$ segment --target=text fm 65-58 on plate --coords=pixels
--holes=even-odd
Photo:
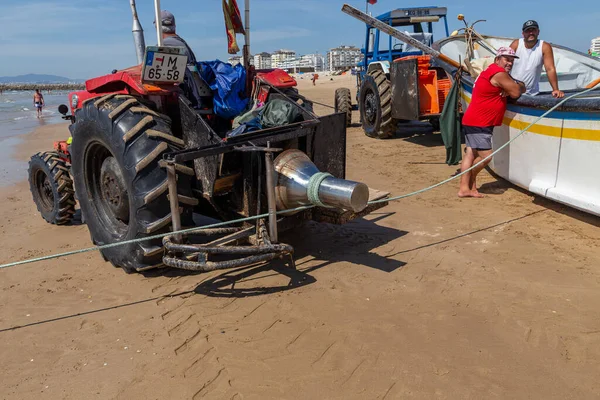
[[[161,83],[182,83],[184,75],[187,66],[187,56],[183,54],[184,49],[181,47],[153,47],[149,46],[146,50],[145,62],[143,66],[143,71],[142,78],[144,82]]]

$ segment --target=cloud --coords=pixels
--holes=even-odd
[[[75,79],[80,79],[107,74],[113,69],[121,69],[137,64],[133,42],[122,43],[114,42],[92,46],[84,44],[72,44],[68,46],[69,50],[65,51],[62,43],[43,43],[29,45],[25,47],[18,44],[2,45],[4,51],[11,56],[6,58],[9,62],[0,67],[0,75],[16,75],[24,73],[43,73],[59,75]]]
[[[251,31],[251,50],[252,54],[261,51],[266,51],[264,44],[279,41],[283,39],[288,39],[308,37],[313,35],[313,31],[307,29],[295,27],[286,27],[284,28],[276,28],[264,30]],[[232,56],[227,54],[227,38],[224,28],[220,37],[185,37],[185,39],[192,48],[199,59],[207,59],[207,54],[226,58]],[[244,39],[243,35],[237,34],[238,45],[241,49],[244,43]]]
[[[253,14],[252,11],[254,9],[266,10],[264,12],[276,13],[281,16],[281,12],[286,12],[319,13],[323,12],[323,7],[326,6],[332,5],[338,6],[334,1],[329,4],[322,0],[283,1],[262,0],[256,0],[254,4],[251,6],[251,19]],[[292,17],[291,13],[288,17]],[[241,10],[242,14],[243,10]]]
[[[92,8],[77,7],[65,2],[35,2],[24,4],[20,3],[4,6],[0,18],[0,25],[2,29],[0,35],[0,40],[23,43],[33,40],[37,42],[44,39],[45,34],[52,32],[53,36],[62,36],[75,38],[79,35],[72,35],[85,28],[87,32],[98,30],[106,32],[114,31],[116,29],[100,17],[117,13],[117,8],[106,6],[96,6]]]
[[[254,32],[251,31],[251,42],[263,42],[274,41],[284,39],[307,37],[313,35],[313,31],[308,29],[296,27],[286,27],[284,28],[275,28],[267,30],[258,30]]]

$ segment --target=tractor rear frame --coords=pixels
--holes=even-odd
[[[184,137],[192,139],[195,147],[164,155],[164,165],[172,171],[179,165],[191,162],[204,190],[201,195],[206,199],[212,199],[215,195],[214,189],[218,184],[216,159],[224,159],[229,155],[243,155],[246,159],[241,179],[246,190],[235,216],[249,217],[259,215],[265,210],[268,217],[242,223],[236,227],[196,229],[182,235],[176,234],[165,236],[163,242],[166,252],[163,261],[169,267],[206,272],[218,269],[231,268],[288,257],[293,266],[293,247],[278,241],[279,232],[295,228],[307,220],[341,224],[364,215],[387,204],[383,203],[370,205],[360,212],[317,207],[304,209],[290,216],[277,216],[274,203],[275,189],[274,182],[268,177],[274,175],[272,155],[292,147],[303,151],[321,171],[326,171],[339,178],[345,178],[346,141],[345,118],[343,114],[333,114],[319,118],[311,112],[303,109],[306,120],[281,127],[271,128],[234,137],[223,142],[202,119],[195,118],[195,114],[185,99],[180,98],[181,119]],[[181,243],[185,237],[195,235],[217,238],[205,243],[187,244]],[[180,230],[177,202],[171,202],[171,214],[174,218],[173,231]],[[168,174],[169,184],[169,198],[172,190],[176,190],[176,173]],[[271,87],[274,92],[271,96],[286,98],[279,90]],[[379,199],[387,194],[373,192],[373,199]],[[266,209],[261,191],[265,185]],[[226,259],[212,262],[213,257]]]

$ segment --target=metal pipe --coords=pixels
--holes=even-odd
[[[186,270],[208,272],[216,270],[234,268],[251,265],[272,260],[281,257],[286,254],[292,254],[293,250],[292,246],[284,245],[288,247],[283,251],[279,251],[271,253],[252,255],[247,257],[224,261],[217,262],[205,261],[197,261],[183,260],[168,256],[163,257],[163,263],[167,266]]]
[[[160,14],[161,13],[160,4],[160,0],[156,0],[154,1],[155,9],[155,22],[157,37],[157,43],[158,47],[163,46],[162,29],[162,22]]]
[[[244,66],[247,71],[250,66],[250,0],[245,0],[245,19],[244,26],[245,24],[244,43],[243,52],[244,62]]]
[[[167,177],[168,191],[170,204],[172,223],[172,228],[174,232],[181,230],[181,222],[179,210],[179,202],[177,190],[177,178],[174,163],[171,162],[167,164]],[[181,242],[182,238],[181,233],[173,235],[175,242]]]
[[[133,18],[133,25],[132,30],[134,42],[137,58],[139,64],[143,63],[144,59],[145,49],[145,40],[142,27],[138,17],[135,0],[130,0],[130,4]]]
[[[256,213],[257,215],[261,214],[261,208],[262,186],[262,161],[258,153],[251,154],[252,160],[257,160],[258,164],[257,169],[257,181],[258,179],[257,186],[257,208]],[[255,227],[256,229],[256,234],[260,239],[259,224],[261,220],[257,218]]]
[[[275,171],[273,161],[273,157],[272,152],[266,152],[265,156],[267,195],[268,204],[269,226],[269,233],[270,239],[272,243],[277,243],[278,239],[277,234],[277,219],[276,210],[277,208],[275,196]]]
[[[331,177],[324,179],[318,190],[319,199],[323,203],[336,208],[341,208],[358,212],[363,210],[368,202],[369,196],[369,191],[368,186],[363,183],[357,182]]]
[[[311,183],[311,178],[320,172],[306,154],[296,149],[289,149],[280,154],[274,161],[274,168],[277,173],[276,200],[278,209],[283,210],[313,204],[309,199],[308,190],[317,190],[318,198],[326,206],[351,210],[355,212],[361,211],[367,206],[369,195],[368,186],[362,183],[341,179],[330,176],[321,180],[317,189],[308,187],[319,182]]]

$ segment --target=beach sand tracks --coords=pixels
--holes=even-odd
[[[174,372],[195,388],[192,399],[209,398],[233,398],[237,393],[234,387],[228,368],[219,355],[218,346],[215,346],[211,339],[212,334],[218,334],[213,326],[214,321],[210,317],[206,318],[203,313],[210,313],[212,301],[201,296],[191,295],[169,297],[158,303],[166,310],[160,315],[164,322],[165,329],[169,337],[173,353],[176,357],[177,370]],[[222,311],[232,304],[231,300],[223,300],[218,311]]]

